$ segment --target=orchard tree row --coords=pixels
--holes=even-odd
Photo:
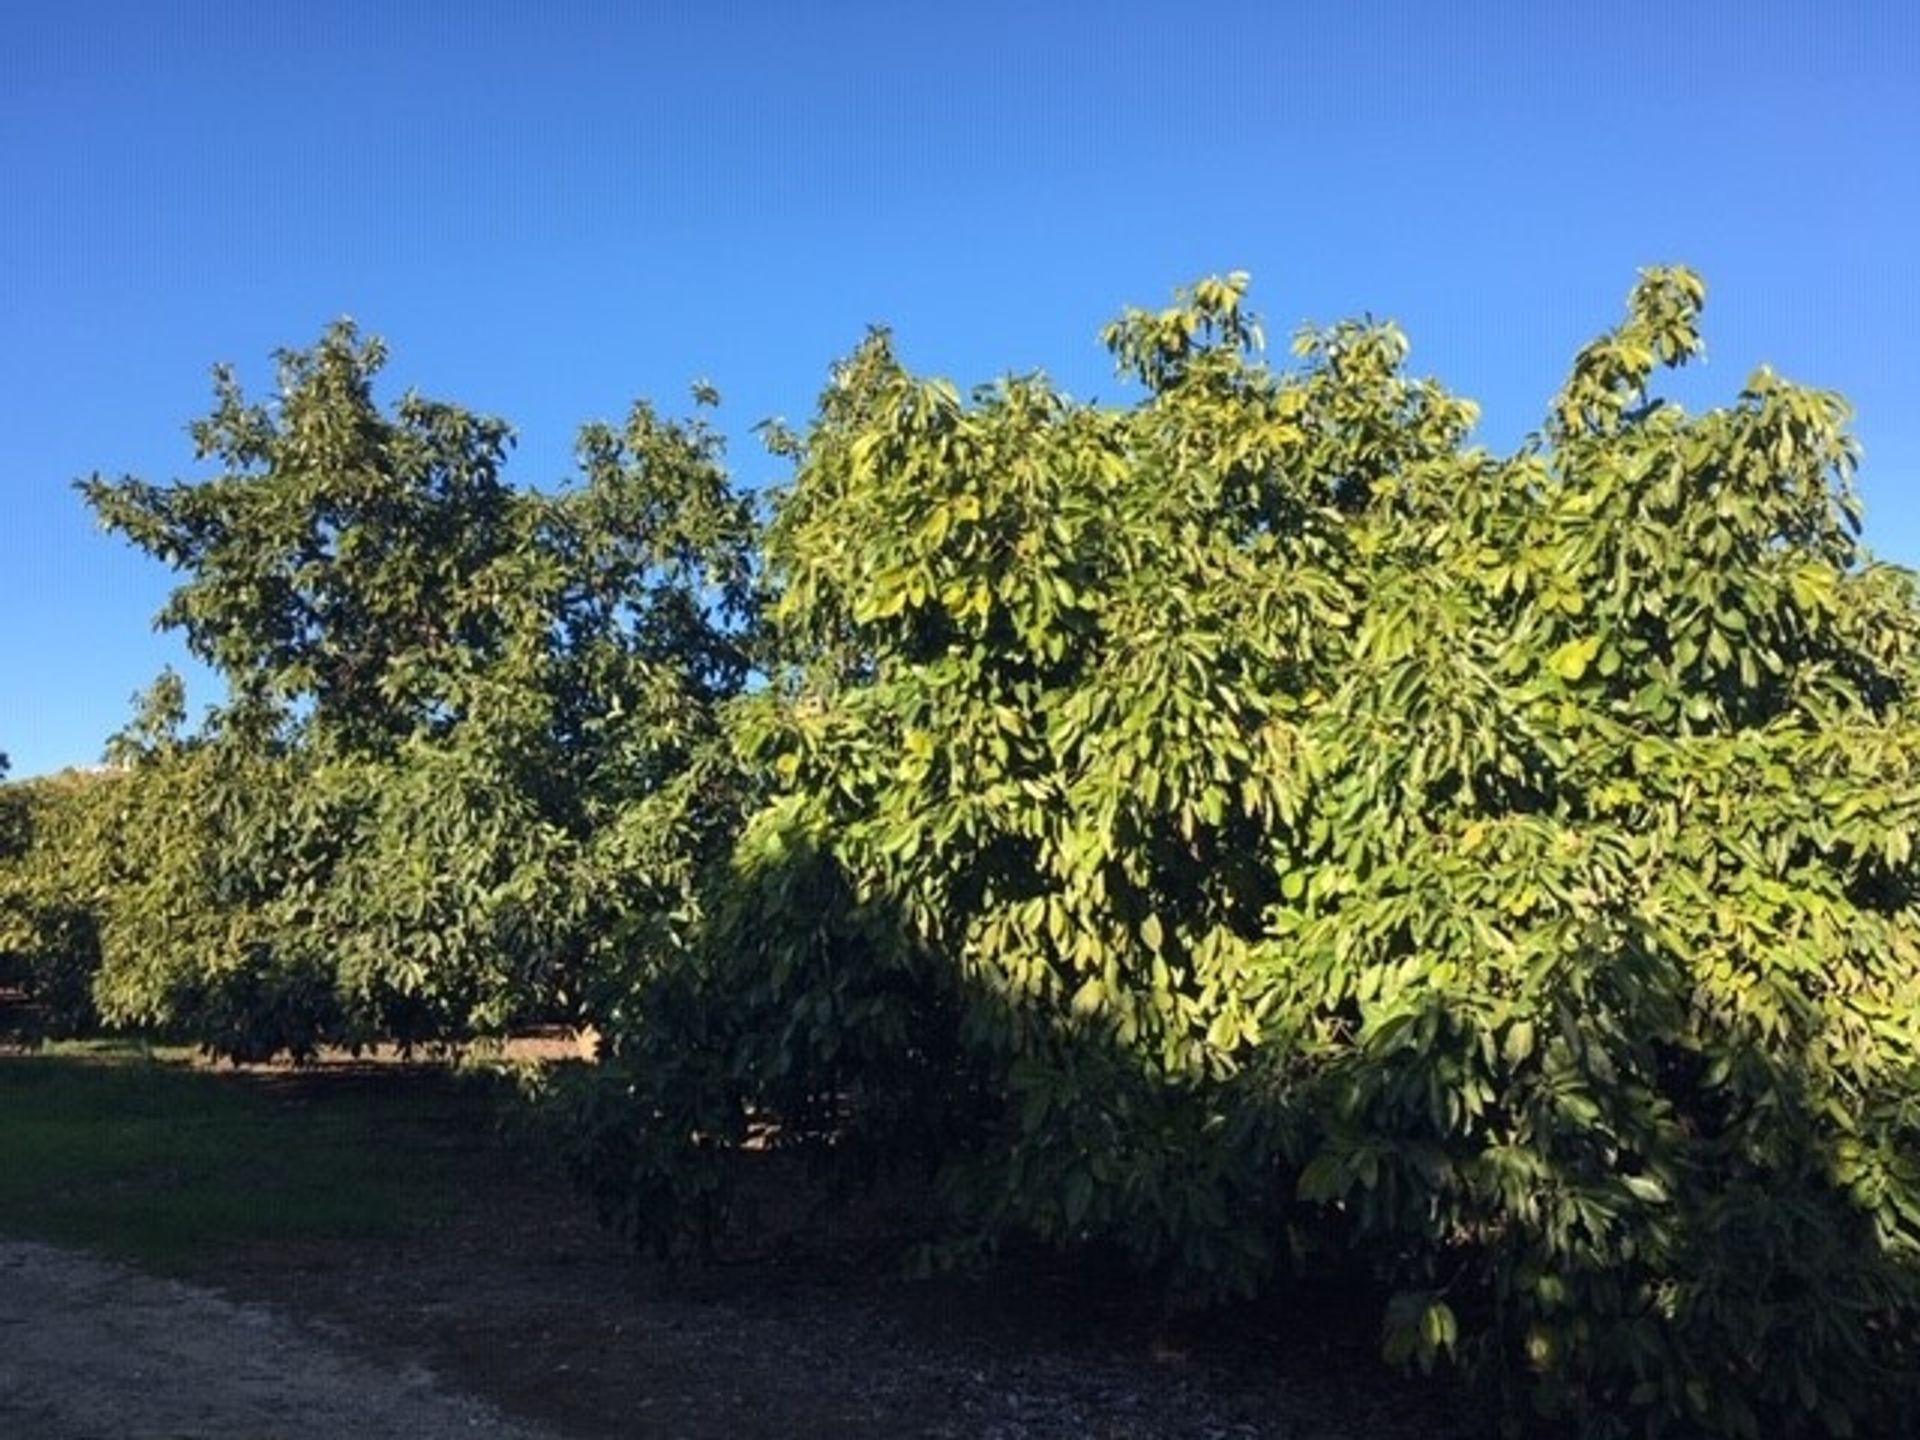
[[[696,1244],[724,1221],[732,1154],[749,1127],[882,1173],[913,1166],[937,1179],[948,1259],[1017,1237],[1114,1250],[1181,1295],[1250,1293],[1333,1276],[1378,1286],[1390,1361],[1459,1367],[1517,1432],[1558,1423],[1583,1436],[1892,1434],[1920,1397],[1920,616],[1913,577],[1863,550],[1845,403],[1761,370],[1727,406],[1690,415],[1651,387],[1700,351],[1701,282],[1675,268],[1643,273],[1623,324],[1579,352],[1540,429],[1510,455],[1472,445],[1473,405],[1406,371],[1403,337],[1370,322],[1301,333],[1291,368],[1270,367],[1239,276],[1200,282],[1161,313],[1128,311],[1104,335],[1137,399],[1087,405],[1032,375],[961,392],[906,372],[881,332],[837,366],[805,431],[767,431],[793,478],[760,500],[733,488],[709,422],[635,411],[581,433],[577,483],[549,493],[506,483],[507,426],[420,396],[376,402],[383,349],[345,324],[281,360],[275,397],[255,403],[226,371],[194,436],[208,479],[85,483],[99,520],[182,575],[161,619],[225,679],[226,698],[193,726],[177,680],[157,683],[101,772],[0,787],[0,940],[54,1022],[166,1030],[233,1057],[306,1056],[323,1044],[457,1044],[538,1020],[593,1026],[603,1056],[569,1096],[573,1164],[612,1216],[655,1245]]]

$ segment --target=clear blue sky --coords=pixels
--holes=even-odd
[[[1869,541],[1888,558],[1920,564],[1920,279],[1920,34],[1906,4],[968,4],[123,4],[15,0],[0,23],[0,401],[7,441],[0,463],[0,742],[22,775],[93,760],[135,691],[182,648],[149,628],[169,575],[94,529],[69,482],[96,470],[162,479],[194,474],[184,425],[205,409],[208,365],[230,359],[264,389],[274,346],[309,343],[332,316],[350,314],[393,345],[392,380],[512,419],[523,438],[510,474],[543,485],[565,477],[574,427],[646,394],[677,408],[696,377],[719,384],[737,472],[754,484],[780,478],[746,430],[770,414],[803,420],[828,365],[873,321],[894,325],[910,364],[966,383],[1039,366],[1083,396],[1116,390],[1095,333],[1111,314],[1206,272],[1248,268],[1270,333],[1370,309],[1411,332],[1414,364],[1484,403],[1483,439],[1504,446],[1531,428],[1576,346],[1614,320],[1638,265],[1684,260],[1708,277],[1710,365],[1677,392],[1690,403],[1729,399],[1757,361],[1851,396],[1865,446]]]

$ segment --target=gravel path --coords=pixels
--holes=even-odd
[[[552,1440],[549,1435],[512,1422],[479,1400],[446,1392],[421,1368],[386,1369],[349,1354],[272,1310],[230,1302],[205,1289],[149,1277],[102,1260],[38,1244],[0,1240],[0,1435],[45,1440],[360,1440]]]

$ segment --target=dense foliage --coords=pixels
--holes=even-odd
[[[503,423],[409,394],[383,412],[372,392],[385,352],[342,323],[311,351],[282,354],[276,401],[253,405],[222,370],[213,413],[193,429],[200,458],[221,467],[213,478],[167,485],[94,479],[82,487],[103,522],[186,575],[161,615],[227,682],[225,703],[190,733],[177,680],[164,680],[113,756],[125,771],[99,860],[113,877],[90,912],[100,945],[93,995],[107,1021],[176,1030],[235,1058],[309,1053],[325,1042],[452,1043],[532,1018],[612,1018],[641,971],[677,945],[693,907],[686,856],[723,840],[728,807],[699,756],[716,743],[718,706],[745,682],[753,591],[751,511],[729,488],[705,423],[672,424],[639,405],[623,428],[591,425],[580,436],[581,484],[554,493],[513,489],[499,475],[511,436]]]
[[[33,1005],[36,1031],[53,1036],[83,1033],[97,1021],[91,988],[98,961],[97,923],[110,895],[108,816],[112,803],[111,776],[70,774],[0,785],[0,982],[19,986]]]
[[[658,1027],[639,1036],[631,1090],[655,1128],[623,1119],[599,1164],[628,1167],[641,1224],[715,1184],[714,1135],[739,1135],[749,1118],[898,1159],[929,1152],[970,1233],[1111,1242],[1175,1283],[1219,1292],[1360,1263],[1388,1285],[1387,1352],[1427,1364],[1450,1354],[1507,1391],[1508,1412],[1567,1416],[1592,1435],[1696,1426],[1739,1435],[1890,1421],[1913,1384],[1920,1203],[1920,970],[1914,936],[1916,606],[1909,579],[1860,552],[1841,403],[1760,373],[1732,407],[1694,418],[1647,395],[1652,372],[1698,351],[1699,282],[1673,270],[1645,276],[1624,327],[1583,350],[1543,432],[1511,458],[1467,447],[1473,407],[1403,373],[1404,341],[1387,327],[1347,325],[1299,337],[1297,373],[1265,368],[1237,280],[1202,284],[1172,311],[1124,316],[1107,338],[1147,396],[1129,409],[1081,406],[1031,377],[960,395],[906,374],[877,335],[835,374],[767,542],[782,660],[738,731],[773,792],[747,825],[703,968],[676,976]]]
[[[249,408],[227,381],[200,443],[229,473],[199,486],[90,485],[103,519],[188,573],[166,616],[228,675],[233,698],[208,727],[180,736],[163,702],[126,742],[132,768],[100,784],[116,856],[77,908],[99,932],[93,998],[110,1020],[185,1024],[235,1054],[338,1038],[452,1038],[560,1009],[601,1027],[608,1059],[576,1097],[576,1165],[616,1215],[659,1244],[701,1238],[724,1218],[729,1151],[750,1134],[938,1178],[954,1254],[1013,1236],[1111,1247],[1183,1293],[1244,1293],[1325,1274],[1378,1282],[1390,1359],[1463,1365],[1521,1430],[1546,1417],[1589,1435],[1891,1433],[1920,1394],[1919,608],[1912,578],[1862,549],[1844,403],[1760,371],[1730,405],[1694,416],[1652,394],[1653,376],[1698,354],[1702,285],[1683,269],[1646,272],[1621,327],[1581,350],[1540,431],[1507,457],[1471,445],[1474,406],[1405,371],[1406,343],[1390,326],[1348,323],[1298,336],[1293,370],[1268,367],[1240,276],[1200,283],[1165,312],[1128,312],[1105,335],[1138,401],[1091,406],[1031,376],[960,393],[907,373],[880,332],[837,368],[806,433],[771,435],[797,468],[763,536],[721,475],[712,434],[637,411],[625,432],[587,431],[582,487],[551,496],[502,486],[503,427],[409,397],[388,417],[369,398],[379,352],[343,329],[284,366],[279,409]]]

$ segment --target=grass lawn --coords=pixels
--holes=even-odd
[[[428,1067],[380,1066],[322,1075],[223,1071],[195,1066],[187,1053],[91,1042],[0,1058],[0,1234],[85,1246],[159,1270],[179,1274],[201,1259],[251,1243],[398,1237],[456,1214],[462,1197],[507,1161],[492,1124],[495,1108],[484,1086]]]

